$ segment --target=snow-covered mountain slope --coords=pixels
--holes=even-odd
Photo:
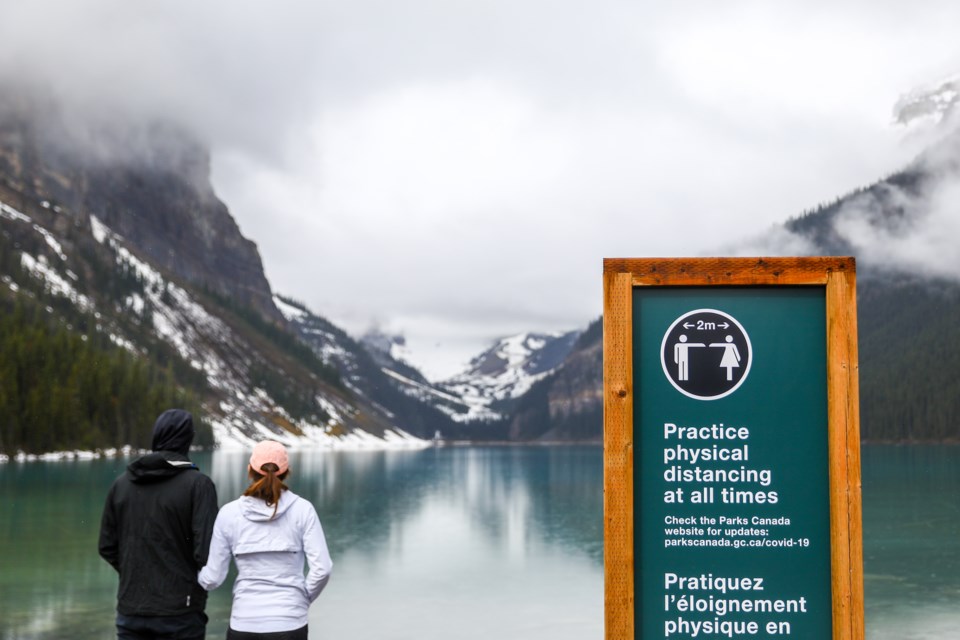
[[[96,330],[109,336],[111,342],[136,358],[149,358],[156,353],[156,342],[164,344],[205,382],[202,417],[212,428],[217,445],[224,448],[245,447],[268,436],[294,446],[337,448],[423,446],[425,441],[413,438],[390,422],[390,416],[341,387],[335,372],[311,366],[308,358],[296,363],[296,350],[258,330],[266,321],[252,322],[208,293],[197,291],[151,265],[95,215],[88,215],[86,228],[75,220],[63,225],[71,214],[42,201],[31,216],[0,199],[0,229],[20,262],[2,276],[5,299],[49,300],[46,310],[55,324],[58,308],[72,304],[71,318],[89,318]],[[121,295],[104,272],[110,269],[127,284]],[[292,402],[284,395],[297,388],[309,396],[306,401]],[[69,229],[65,237],[55,230]],[[278,386],[277,377],[287,379]]]
[[[453,424],[447,413],[441,410],[437,398],[420,392],[430,386],[417,369],[399,360],[394,360],[389,353],[390,341],[380,343],[389,351],[384,353],[355,340],[327,320],[313,313],[302,303],[277,295],[274,302],[303,340],[325,364],[337,370],[344,385],[356,397],[366,398],[382,414],[405,431],[421,437],[432,437],[436,432],[449,433]],[[449,401],[458,402],[454,397]]]
[[[472,359],[465,371],[437,384],[442,391],[461,398],[471,408],[462,420],[500,418],[510,410],[517,399],[527,392],[533,384],[549,375],[569,354],[581,331],[574,331],[565,333],[524,333],[504,338],[498,341],[490,348]]]
[[[549,375],[568,355],[580,332],[575,331],[564,333],[523,333],[498,340],[489,348],[471,360],[464,371],[443,381],[429,382],[402,357],[398,357],[398,349],[403,347],[403,340],[376,332],[363,337],[363,341],[382,369],[405,394],[432,405],[445,414],[454,422],[465,425],[500,421],[506,417],[518,398],[528,391],[533,384]]]

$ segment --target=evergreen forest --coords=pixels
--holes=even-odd
[[[886,282],[871,280],[860,284],[858,294],[858,330],[860,341],[860,397],[862,438],[867,441],[904,442],[929,441],[960,441],[960,299],[960,286],[946,282],[902,280]]]
[[[195,444],[206,447],[213,444],[211,428],[201,419],[195,397],[177,384],[173,372],[111,343],[110,339],[95,331],[80,335],[52,319],[43,307],[18,300],[0,319],[0,428],[0,450],[8,453],[103,449],[123,443],[139,448],[149,448],[153,423],[159,414],[171,407],[184,408],[194,413],[197,432]]]

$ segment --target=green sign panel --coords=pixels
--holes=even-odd
[[[677,639],[758,638],[788,637],[819,640],[832,637],[832,619],[826,351],[826,307],[824,287],[638,287],[633,289],[634,464],[636,594],[635,623],[636,637]]]

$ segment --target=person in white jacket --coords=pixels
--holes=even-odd
[[[319,519],[313,504],[290,491],[284,482],[289,472],[288,457],[283,445],[274,441],[265,441],[255,445],[247,471],[252,481],[242,497],[223,506],[215,521],[208,561],[198,574],[199,584],[208,591],[219,587],[226,577],[232,555],[239,572],[233,589],[233,600],[227,640],[305,640],[308,636],[308,609],[327,584],[333,566]],[[305,560],[310,570],[304,575]]]

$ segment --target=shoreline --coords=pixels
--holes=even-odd
[[[401,446],[384,440],[382,445],[365,442],[362,446],[351,446],[352,443],[344,443],[344,446],[330,446],[326,444],[312,446],[292,447],[293,450],[314,451],[395,451],[450,447],[545,447],[580,446],[603,447],[603,441],[592,439],[587,440],[514,441],[494,440],[490,441],[474,440],[431,441],[427,440],[418,441],[415,447],[407,443]],[[106,458],[129,457],[148,454],[150,450],[125,447],[89,451],[79,450],[50,452],[30,454],[19,452],[12,455],[0,453],[0,464],[14,462],[46,462],[92,460]],[[871,440],[862,442],[860,446],[960,446],[960,440],[956,439],[940,440]],[[209,448],[194,448],[190,451],[202,452],[229,451],[237,449],[233,446],[219,447]]]

